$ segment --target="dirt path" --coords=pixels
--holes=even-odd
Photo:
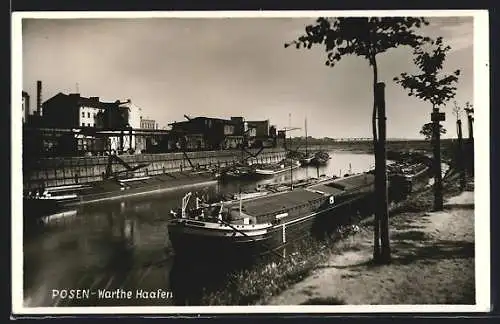
[[[307,278],[270,300],[267,304],[286,305],[311,304],[348,304],[352,305],[367,304],[474,304],[475,289],[474,278],[474,192],[466,191],[445,201],[445,210],[441,212],[403,213],[390,218],[390,234],[393,262],[389,265],[379,266],[371,264],[373,233],[370,226],[335,246],[335,252],[326,263],[321,265]]]

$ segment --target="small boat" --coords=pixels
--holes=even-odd
[[[80,194],[91,187],[87,185],[67,185],[65,186],[60,186],[50,187],[26,193],[23,199],[24,213],[32,215],[36,218],[55,213],[64,207],[66,204],[78,201]]]
[[[300,167],[300,162],[292,159],[286,159],[278,163],[274,164],[270,164],[260,165],[256,166],[255,171],[254,171],[256,175],[265,176],[272,176],[285,172],[290,171],[299,167]]]
[[[324,165],[328,163],[328,162],[331,158],[329,154],[325,151],[320,151],[315,153],[313,159],[311,160],[311,164],[316,165]]]
[[[252,176],[254,174],[254,170],[252,168],[248,167],[238,167],[233,170],[227,171],[225,174],[225,176],[230,177],[235,177],[240,178]]]
[[[62,186],[48,187],[44,189],[31,192],[27,193],[27,199],[42,200],[46,200],[62,202],[72,201],[77,199],[80,193],[91,188],[89,185],[65,185],[67,186]]]
[[[308,155],[306,156],[301,159],[300,160],[300,164],[303,166],[308,166],[312,164],[314,157],[313,155]]]
[[[312,164],[314,157],[314,155],[310,154],[308,151],[308,142],[307,123],[307,117],[305,120],[305,135],[306,149],[305,153],[301,159],[300,160],[300,164],[303,166],[308,166]]]
[[[45,216],[42,217],[42,222],[46,224],[56,220],[77,215],[77,210],[70,210],[66,211],[60,212],[57,213]]]
[[[232,199],[235,200],[243,200],[255,198],[259,197],[264,196],[270,193],[269,191],[261,190],[257,190],[255,191],[244,192],[238,193],[233,195]]]
[[[241,165],[235,165],[228,167],[224,168],[220,173],[222,178],[244,178],[253,176],[255,172],[254,168],[252,166],[244,164],[239,164]]]

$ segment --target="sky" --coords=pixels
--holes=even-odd
[[[117,19],[35,19],[23,19],[22,39],[23,71],[23,90],[30,94],[32,111],[36,102],[36,81],[41,80],[43,84],[42,96],[45,101],[59,92],[68,93],[79,91],[82,96],[97,96],[106,101],[131,99],[133,103],[142,108],[144,118],[155,118],[161,128],[172,122],[185,120],[184,115],[226,118],[243,115],[247,120],[268,120],[280,128],[289,126],[289,113],[293,127],[302,127],[291,136],[304,136],[305,117],[309,136],[338,138],[355,137],[371,138],[372,71],[366,60],[355,56],[345,57],[333,68],[325,66],[326,54],[323,48],[303,49],[285,48],[284,44],[303,34],[305,26],[314,22],[314,18],[155,18]],[[386,82],[387,138],[422,138],[418,133],[423,124],[430,121],[431,105],[409,95],[391,80],[402,72],[415,72],[410,49],[404,47],[390,50],[378,56],[379,81]],[[455,100],[461,105],[473,100],[473,17],[429,17],[430,25],[421,29],[421,33],[431,37],[441,36],[453,48],[446,60],[444,70],[448,73],[460,68],[461,73]],[[448,131],[444,137],[456,137],[453,100],[443,109],[448,115],[443,125]]]

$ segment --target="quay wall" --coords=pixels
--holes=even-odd
[[[31,190],[44,187],[88,183],[102,180],[108,163],[108,156],[71,157],[32,158],[23,156],[23,184],[24,190]],[[123,155],[118,156],[132,166],[140,164],[148,164],[148,166],[133,172],[133,176],[142,176],[176,172],[190,169],[190,165],[183,152],[168,153]],[[235,162],[248,155],[238,150],[227,150],[223,151],[213,151],[185,152],[194,165],[198,165],[202,167],[217,165],[223,167]],[[362,142],[342,142],[319,145],[308,145],[309,151],[322,150],[342,150],[372,153],[372,144],[369,140]],[[284,158],[287,150],[281,148],[266,148],[255,158],[249,158],[250,163],[261,162],[275,162]],[[419,149],[430,149],[429,143],[424,141],[396,141],[388,142],[387,149],[406,150],[410,148]],[[115,162],[112,166],[114,172],[125,170],[123,166]],[[297,148],[301,151],[306,150],[303,144]],[[253,149],[248,151],[254,154],[259,150]]]
[[[108,164],[108,156],[89,156],[87,157],[65,157],[45,158],[34,161],[23,161],[23,184],[24,190],[31,190],[45,187],[88,183],[102,180]],[[121,159],[133,167],[139,164],[148,164],[145,167],[130,173],[129,176],[149,176],[182,171],[192,169],[183,152],[177,153],[119,155]],[[224,167],[240,160],[248,155],[239,151],[203,151],[199,152],[185,152],[193,165],[203,167],[219,166]],[[265,163],[276,162],[286,157],[286,151],[281,148],[269,148],[262,151],[257,157],[247,159],[252,163]],[[126,167],[113,161],[112,168],[113,172],[124,171]],[[257,150],[249,150],[248,151],[256,154]]]

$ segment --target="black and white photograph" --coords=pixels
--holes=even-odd
[[[489,24],[486,10],[364,11],[118,12],[15,12],[12,16],[12,301],[14,314],[241,313],[481,312],[490,310],[489,109]]]

